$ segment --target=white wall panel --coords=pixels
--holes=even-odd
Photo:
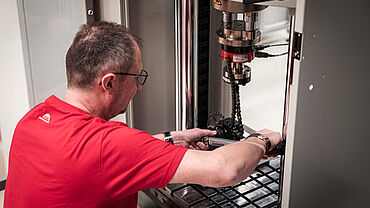
[[[10,145],[14,129],[17,123],[28,110],[30,105],[29,102],[23,57],[21,35],[19,22],[17,5],[16,1],[10,0],[1,0],[0,15],[0,26],[1,30],[0,35],[0,119],[1,139],[2,137],[0,148],[1,153],[0,160],[0,177],[4,177],[4,169],[7,170],[8,157]]]
[[[34,98],[34,105],[42,102],[48,97],[53,94],[60,98],[63,98],[66,88],[65,61],[65,55],[79,26],[85,22],[84,1],[68,0],[59,0],[55,1],[41,0],[23,0],[26,32],[26,38],[28,49],[29,61],[32,83],[32,87]]]
[[[65,61],[65,54],[79,26],[85,22],[84,11],[84,0],[58,0],[54,1],[42,0],[1,0],[0,15],[0,25],[1,29],[0,38],[0,90],[0,124],[2,140],[1,145],[5,163],[6,171],[9,151],[12,137],[15,127],[18,122],[31,107],[43,101],[48,97],[53,94],[63,99],[66,88]],[[0,166],[0,176],[2,167]]]

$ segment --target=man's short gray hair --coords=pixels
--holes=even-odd
[[[74,87],[84,89],[88,89],[94,85],[97,77],[108,70],[111,72],[126,72],[135,65],[136,56],[134,46],[134,40],[138,45],[142,45],[140,39],[135,35],[129,32],[126,27],[119,24],[106,22],[99,22],[95,23],[82,25],[76,35],[66,55],[66,70],[68,83],[68,87]]]

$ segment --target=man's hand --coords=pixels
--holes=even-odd
[[[216,135],[216,131],[210,131],[212,130],[193,128],[195,129],[190,129],[182,131],[172,132],[171,133],[173,140],[174,144],[176,145],[180,145],[191,149],[204,150],[208,148],[208,146],[203,143],[199,141],[203,136],[214,136]]]
[[[266,150],[267,152],[273,149],[280,143],[283,141],[283,138],[281,137],[279,132],[277,132],[267,129],[263,129],[259,131],[256,132],[261,134],[265,136],[266,136],[270,139],[271,145],[271,146],[270,150]],[[274,157],[277,155],[264,155],[262,159],[267,159],[269,157]]]
[[[281,137],[279,132],[277,132],[267,129],[263,129],[259,131],[256,132],[259,133],[269,138],[271,143],[271,147],[270,150],[265,150],[268,151],[269,151],[273,149],[280,143],[283,141],[283,138]]]

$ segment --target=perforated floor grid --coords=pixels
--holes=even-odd
[[[276,157],[265,161],[259,164],[254,172],[247,179],[240,183],[233,186],[218,188],[204,187],[204,186],[189,184],[170,184],[163,189],[154,189],[162,193],[151,193],[158,198],[158,194],[160,194],[161,202],[166,203],[166,207],[189,207],[193,208],[214,207],[236,207],[259,208],[264,208],[277,207],[280,171],[280,157]],[[169,201],[172,203],[167,203]]]

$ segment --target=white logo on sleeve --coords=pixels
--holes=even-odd
[[[38,117],[38,118],[47,123],[51,122],[50,121],[50,114],[47,113],[45,114],[41,117]]]

